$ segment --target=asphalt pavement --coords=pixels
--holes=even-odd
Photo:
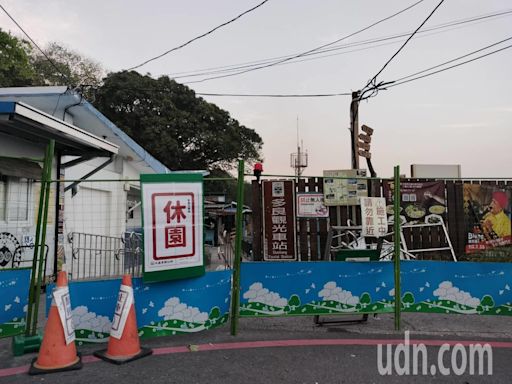
[[[142,345],[153,348],[154,355],[120,366],[108,364],[93,357],[92,352],[102,347],[95,345],[83,346],[79,348],[83,356],[84,365],[82,370],[37,376],[28,376],[26,372],[28,365],[36,353],[13,358],[8,340],[0,340],[0,383],[120,383],[124,384],[147,383],[221,383],[225,384],[256,383],[409,383],[413,380],[417,383],[512,383],[512,334],[511,319],[506,317],[454,315],[416,314],[403,314],[401,332],[393,331],[394,321],[392,315],[371,316],[366,323],[355,323],[315,325],[312,317],[241,319],[237,336],[231,336],[229,326],[200,333],[142,340]],[[446,342],[452,346],[461,341],[467,350],[474,343],[489,343],[492,349],[492,375],[488,375],[486,359],[484,366],[484,375],[470,374],[468,369],[461,375],[453,369],[447,377],[439,372],[438,357],[441,343]],[[427,369],[423,375],[421,363],[417,375],[399,375],[395,365],[391,375],[380,375],[378,366],[377,345],[394,344],[390,352],[396,353],[396,344],[404,343],[404,330],[409,330],[411,343],[423,343],[428,354]],[[446,352],[442,357],[443,367],[450,367],[450,354]],[[328,318],[320,317],[321,321],[349,319],[346,315]],[[431,374],[432,365],[437,371],[435,375]]]

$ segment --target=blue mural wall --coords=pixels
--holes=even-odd
[[[8,270],[0,270],[0,338],[16,335],[25,331],[25,318],[27,310],[31,269],[10,269]]]
[[[140,278],[133,279],[135,305],[139,334],[142,338],[146,337],[170,335],[197,332],[219,326],[227,322],[229,315],[229,309],[231,289],[231,271],[207,272],[203,277],[184,280],[178,280],[156,283],[144,284]],[[114,310],[121,280],[112,280],[81,282],[73,282],[69,283],[72,306],[72,310],[78,344],[85,343],[106,342],[110,332],[112,315]],[[47,303],[47,309],[51,302],[51,293],[54,287],[50,286],[48,290]]]
[[[435,261],[402,261],[401,266],[401,279],[402,309],[407,312],[423,312],[469,314],[494,315],[512,315],[512,263],[443,262]]]
[[[241,265],[241,280],[240,317],[353,314],[362,313],[392,313],[394,309],[394,278],[392,262],[248,262]],[[448,313],[486,315],[512,315],[512,263],[487,263],[420,261],[402,261],[401,265],[402,311],[409,312]],[[148,284],[144,285],[141,279],[134,279],[135,304],[140,337],[148,337],[188,333],[211,329],[227,322],[229,315],[232,271],[209,272],[200,278]],[[113,311],[116,303],[120,280],[71,282],[70,286],[73,315],[78,343],[105,342],[109,335]],[[20,320],[28,291],[22,297],[18,291],[1,296],[12,311],[16,308],[16,319]],[[25,271],[25,283],[20,282],[20,276],[5,279],[0,283],[11,289],[17,284],[27,287],[30,271]],[[47,306],[52,301],[48,293]]]
[[[259,262],[257,263],[242,263],[241,276],[241,293],[240,316],[279,316],[331,314],[394,312],[393,284],[393,266],[392,262],[276,262]]]
[[[394,283],[392,262],[323,262],[267,263],[243,263],[241,273],[241,294],[240,315],[245,317],[260,316],[285,316],[327,314],[376,313],[394,312]],[[493,263],[418,261],[401,261],[401,309],[406,312],[448,313],[488,315],[512,315],[512,263]]]

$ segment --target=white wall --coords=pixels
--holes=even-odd
[[[31,183],[28,221],[2,221],[0,218],[0,234],[0,248],[5,247],[11,251],[18,245],[24,246],[29,245],[35,241],[36,226],[39,203],[39,196],[41,188],[40,182]],[[6,135],[0,133],[0,154],[7,157],[44,159],[45,149],[32,143]],[[53,274],[56,211],[56,184],[51,184],[48,217],[45,242],[48,247],[48,255],[46,272],[47,276]],[[24,262],[19,266],[26,267],[31,267],[33,256],[33,249],[29,248],[22,248],[21,255]],[[52,178],[55,178],[56,170],[56,164],[54,160],[53,165]],[[8,200],[12,203],[14,197],[8,196]],[[3,268],[12,266],[10,263]]]

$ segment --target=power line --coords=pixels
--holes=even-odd
[[[385,89],[397,86],[414,81],[420,79],[440,73],[466,64],[500,52],[510,48],[512,48],[512,44],[490,52],[465,61],[445,68],[420,76],[415,77],[410,79],[399,82],[394,82],[382,89]],[[458,58],[467,57],[469,55],[465,55]],[[423,71],[417,73],[419,73],[427,71],[427,70]],[[436,66],[429,69],[431,69],[439,66]],[[505,40],[510,40],[509,38]]]
[[[481,48],[479,49],[458,57],[439,64],[421,71],[416,72],[407,76],[402,77],[398,79],[394,80],[393,84],[401,82],[401,81],[418,75],[432,70],[443,66],[450,63],[457,61],[461,59],[475,54],[495,46],[503,43],[507,41],[512,40],[512,36],[507,38],[499,41]]]
[[[338,93],[326,93],[304,94],[263,94],[241,93],[215,93],[197,92],[193,92],[197,95],[201,96],[224,97],[250,97],[273,98],[307,98],[326,97],[349,96],[351,95],[351,92]],[[86,86],[96,90],[101,89],[112,89],[122,91],[129,91],[152,92],[159,92],[172,93],[173,91],[169,88],[141,88],[133,87],[127,88],[125,87],[121,88],[105,85],[101,87],[91,86]]]
[[[232,72],[242,69],[254,67],[262,64],[266,64],[297,55],[293,54],[228,65],[198,69],[190,71],[177,72],[167,75],[174,79],[178,79],[188,77],[195,77],[221,73]],[[465,24],[486,21],[493,21],[488,19],[495,18],[512,14],[512,9],[503,11],[480,15],[469,18],[461,19],[437,25],[433,27],[421,30],[416,34],[426,34],[422,37],[430,36],[447,31],[431,33],[427,33],[445,28],[448,31],[455,29],[449,27],[457,27]],[[343,50],[348,48],[373,44],[384,41],[394,40],[410,35],[412,31],[370,39],[357,41],[316,51],[302,56],[314,56],[339,50]],[[392,41],[385,44],[381,44],[359,49],[317,57],[305,58],[301,60],[295,60],[275,65],[284,65],[325,58],[358,51],[380,47],[386,45],[399,43],[399,41]],[[413,37],[418,39],[418,36]]]
[[[211,96],[234,97],[256,97],[279,98],[303,98],[324,97],[349,96],[352,94],[349,92],[341,93],[319,94],[241,94],[219,93],[208,93],[196,92],[196,95],[205,96]]]
[[[384,65],[372,78],[365,86],[361,92],[361,98],[363,97],[364,93],[368,91],[367,87],[373,83],[375,88],[375,83],[378,76],[401,51],[413,37],[430,18],[435,12],[442,4],[445,0],[441,0],[439,3],[431,12],[427,17],[409,37],[404,43],[391,57]]]
[[[365,31],[377,25],[401,14],[414,7],[425,0],[420,0],[411,5],[389,16],[379,20],[357,31],[345,36],[330,42],[309,50],[291,57],[285,58],[276,62],[263,65],[248,69],[238,72],[230,74],[223,75],[211,77],[205,79],[194,81],[188,82],[185,84],[197,83],[206,81],[216,79],[240,75],[243,74],[265,68],[271,67],[281,63],[283,63],[293,59],[298,58],[332,45],[356,35]]]
[[[255,10],[263,5],[270,0],[265,0],[257,5],[243,12],[237,16],[228,21],[223,23],[208,31],[198,36],[193,38],[188,41],[161,54],[147,60],[137,65],[127,69],[127,71],[137,69],[170,53],[186,46],[197,40],[202,38],[227,25],[237,20],[243,16]]]
[[[5,8],[0,3],[0,7],[5,13],[13,22],[25,35],[30,41],[43,55],[51,64],[58,73],[67,81],[67,82],[69,86],[70,81],[68,77],[63,73],[53,61],[39,46],[31,37],[21,26]]]

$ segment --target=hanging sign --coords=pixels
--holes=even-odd
[[[262,182],[263,196],[263,221],[264,225],[263,229],[264,237],[264,260],[271,260],[292,261],[297,259],[296,252],[296,226],[294,197],[295,193],[295,188],[294,181],[290,180],[284,181],[273,181],[267,180]]]
[[[110,335],[117,339],[121,339],[124,329],[128,315],[133,304],[134,303],[133,288],[125,285],[121,285],[114,315]]]
[[[144,245],[144,282],[168,280],[199,276],[204,274],[203,245],[203,192],[202,175],[194,173],[186,174],[141,175]]]
[[[72,312],[70,298],[69,287],[58,287],[53,292],[53,298],[58,311],[64,333],[65,339],[67,345],[75,340],[75,333],[74,326],[72,318]]]
[[[329,216],[328,208],[324,204],[324,197],[323,193],[297,193],[297,217],[314,218],[325,218]]]
[[[386,210],[386,203],[385,198],[377,197],[361,197],[362,236],[367,237],[380,237],[386,235],[388,231],[388,226]]]

